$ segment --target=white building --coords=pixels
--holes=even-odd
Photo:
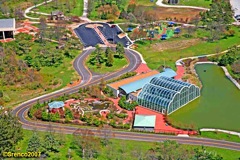
[[[8,38],[14,38],[14,34],[16,29],[15,28],[15,20],[14,18],[12,19],[0,19],[0,40],[2,39],[4,40]]]

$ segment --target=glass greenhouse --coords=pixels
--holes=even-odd
[[[145,85],[142,90],[138,96],[138,101],[139,105],[164,113],[170,114],[188,103],[193,100],[200,96],[200,91],[199,87],[189,83],[180,81],[170,78],[162,76],[161,77],[157,77],[153,78],[150,82]]]

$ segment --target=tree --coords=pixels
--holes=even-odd
[[[106,66],[111,67],[113,64],[114,60],[112,52],[110,52],[107,57],[107,59]]]
[[[7,114],[3,113],[1,114],[0,115],[0,152],[1,157],[3,153],[3,152],[12,151],[13,151],[15,146],[19,141],[23,139],[23,134],[22,127],[17,118],[18,117],[14,117],[12,114],[8,113]]]
[[[123,44],[121,43],[117,43],[116,50],[117,53],[119,58],[123,58],[124,53],[125,53]]]
[[[97,158],[101,148],[100,145],[100,139],[96,137],[95,137],[94,133],[90,130],[86,129],[77,129],[73,134],[74,138],[74,142],[75,146],[79,148],[80,150],[81,155],[83,159],[90,159]]]
[[[105,126],[102,126],[104,127],[100,127],[99,129],[102,139],[101,137],[101,142],[103,146],[106,146],[110,144],[111,137],[112,138],[115,136],[113,132],[112,133],[112,129],[108,126],[109,127]]]
[[[39,150],[41,146],[41,142],[39,136],[36,131],[37,130],[34,130],[32,136],[29,141],[28,144],[27,151],[30,152],[38,152],[41,150]]]
[[[40,17],[40,23],[39,32],[40,30],[39,35],[40,41],[42,44],[44,37],[45,39],[46,31],[47,26],[45,17]]]
[[[97,61],[97,63],[98,65],[102,63],[102,57],[101,53],[102,55],[102,50],[99,45],[96,45],[95,48],[96,48],[94,52],[95,53],[95,57]]]
[[[3,96],[3,92],[4,91],[0,90],[0,98],[4,97]]]
[[[203,146],[202,148],[198,148],[194,149],[195,153],[194,158],[193,156],[192,160],[207,160],[205,159],[210,160],[223,160],[223,158],[219,155],[213,152],[211,152],[207,151]]]
[[[108,54],[112,51],[111,48],[107,47],[105,51],[105,57],[108,57]]]
[[[44,142],[43,147],[44,148],[46,152],[58,152],[59,150],[59,145],[60,145],[58,140],[57,140],[55,135],[54,132],[54,131],[51,124],[49,124],[49,128],[47,133],[46,134],[44,138]]]
[[[161,143],[156,143],[156,146],[151,149],[153,153],[154,153],[158,160],[174,159],[183,160],[187,159],[191,159],[192,155],[194,154],[190,152],[191,151],[185,149],[179,144],[175,141],[168,140]]]
[[[99,85],[101,91],[103,91],[106,86],[106,83],[104,79],[102,78]]]

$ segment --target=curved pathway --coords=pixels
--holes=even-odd
[[[39,18],[35,18],[33,17],[27,16],[27,13],[31,12],[32,9],[42,5],[46,3],[44,2],[41,3],[33,6],[32,6],[28,8],[24,11],[24,17],[32,20],[39,20]],[[50,14],[39,12],[37,12],[37,14],[48,15]],[[47,3],[52,2],[52,0],[48,0]]]
[[[64,89],[42,96],[33,99],[23,103],[16,107],[12,112],[14,115],[18,116],[23,128],[30,130],[37,129],[43,131],[47,131],[49,127],[49,123],[38,121],[33,121],[26,119],[26,115],[28,110],[32,105],[38,101],[41,102],[47,101],[53,98],[66,94],[77,92],[80,87],[82,87],[98,83],[100,82],[101,78],[103,78],[106,80],[113,78],[130,71],[134,71],[138,66],[141,62],[140,56],[135,52],[127,49],[125,50],[127,58],[132,62],[125,68],[117,72],[106,75],[100,78],[100,77],[96,79],[92,78],[91,72],[84,66],[84,61],[87,56],[95,49],[93,47],[92,49],[86,50],[79,56],[78,56],[74,62],[74,67],[79,74],[82,78],[82,82],[78,85],[71,88]],[[131,132],[119,131],[113,131],[116,136],[113,138],[121,139],[143,141],[148,141],[152,142],[168,140],[175,140],[183,144],[201,145],[210,146],[240,151],[240,143],[229,142],[225,141],[215,140],[203,138],[183,137],[172,136],[153,134],[143,134]],[[77,130],[80,126],[73,126],[61,125],[53,122],[53,127],[55,131],[62,131],[66,134],[71,134]],[[91,129],[94,134],[98,136],[102,136],[98,129]]]
[[[132,50],[125,49],[125,53],[130,63],[127,67],[117,72],[111,73],[106,75],[102,75],[102,77],[92,77],[92,73],[85,67],[84,62],[85,58],[95,49],[93,48],[84,50],[82,54],[76,58],[73,65],[75,69],[82,78],[82,80],[80,84],[76,86],[69,88],[61,89],[55,92],[38,97],[25,102],[14,108],[12,112],[14,115],[18,116],[23,128],[31,130],[36,129],[43,131],[47,131],[49,127],[49,123],[42,122],[37,121],[33,121],[26,119],[26,115],[29,108],[35,103],[39,101],[40,102],[48,101],[53,98],[58,97],[64,94],[69,94],[74,93],[78,91],[80,87],[82,87],[99,83],[102,78],[106,80],[111,79],[127,72],[133,71],[139,66],[142,61],[140,56],[136,51]],[[183,144],[203,145],[228,149],[240,151],[240,143],[230,142],[218,140],[214,140],[205,138],[181,137],[171,136],[167,135],[147,134],[143,134],[130,132],[118,131],[113,131],[115,135],[114,138],[130,140],[145,141],[150,141],[152,142],[168,140],[175,140]],[[80,126],[73,126],[61,125],[53,122],[53,129],[57,131],[62,131],[66,134],[71,134],[77,130]],[[187,8],[193,8],[197,9],[208,10],[206,8],[187,6],[171,6],[162,4],[162,0],[158,0],[157,5],[164,7]],[[35,18],[25,15],[30,12],[30,10],[36,7],[44,4],[45,2],[28,8],[27,8],[24,13],[25,18],[28,18],[32,20],[37,20],[40,18]],[[84,0],[84,13],[82,17],[88,20],[87,15],[87,0]],[[98,129],[91,129],[94,134],[98,136],[102,136]],[[53,0],[49,0],[48,3]]]
[[[206,11],[210,9],[206,8],[193,6],[189,6],[179,5],[171,5],[163,4],[163,0],[159,0],[156,2],[156,6],[157,5],[161,7],[176,8],[189,8],[202,10],[206,10]]]

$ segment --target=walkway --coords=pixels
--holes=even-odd
[[[144,73],[151,71],[151,69],[146,65],[148,64],[142,63],[141,63],[137,69],[136,68],[135,72],[139,73],[137,74]]]
[[[42,5],[46,3],[44,2],[41,3],[33,6],[32,6],[26,9],[24,13],[24,17],[28,19],[35,20],[39,20],[39,18],[35,18],[33,17],[27,16],[27,12],[28,14],[32,9]],[[45,2],[47,3],[52,2],[52,0],[48,0],[48,1]],[[47,13],[43,13],[37,12],[40,14],[45,14]]]
[[[115,45],[109,43],[105,37],[102,33],[98,28],[97,25],[94,24],[94,29],[101,39],[106,46],[110,47],[114,47]]]
[[[156,6],[157,5],[161,7],[176,8],[189,8],[193,9],[206,10],[210,10],[207,8],[193,6],[189,6],[177,5],[171,5],[163,4],[163,0],[159,0],[156,2]]]
[[[108,99],[112,101],[119,112],[124,111],[126,111],[128,115],[127,119],[124,120],[124,123],[130,123],[133,119],[133,111],[129,111],[122,108],[118,105],[118,100],[119,102],[120,98],[115,99],[111,98]]]
[[[184,66],[179,65],[175,66],[177,67],[177,71],[176,72],[177,74],[174,78],[174,79],[179,80],[181,80],[185,72]]]

